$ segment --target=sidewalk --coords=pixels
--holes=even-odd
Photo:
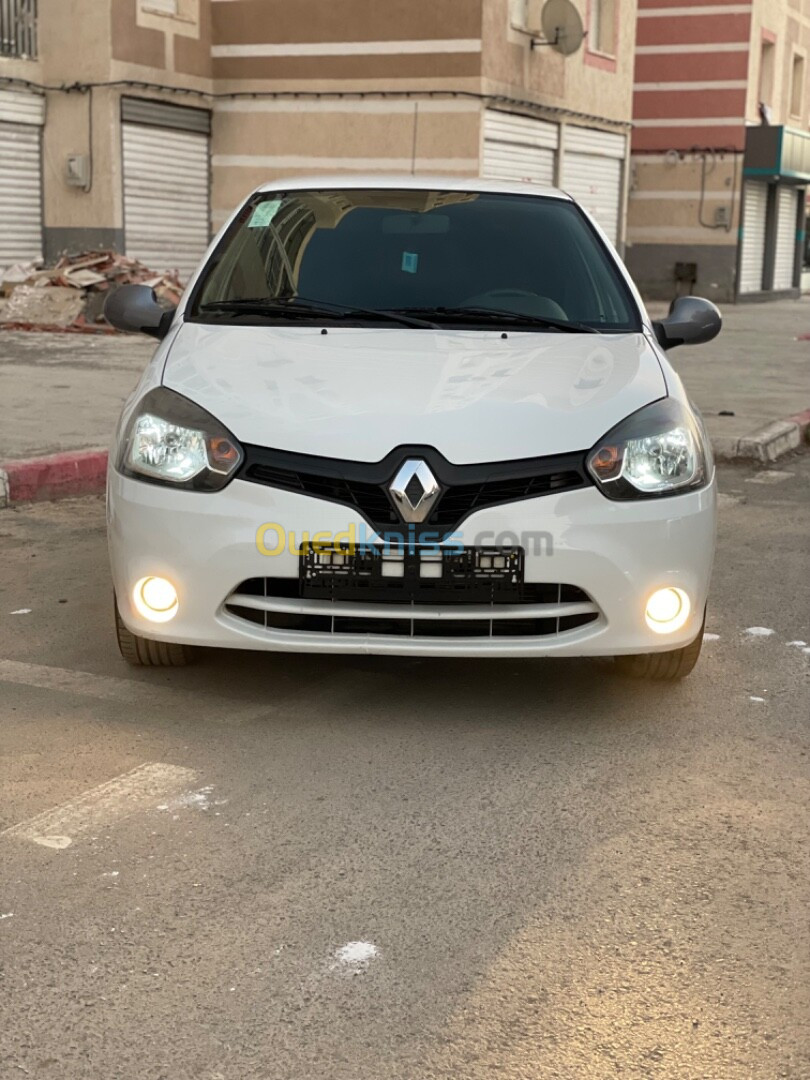
[[[0,468],[3,462],[72,450],[108,447],[122,403],[134,387],[146,363],[154,351],[157,342],[143,335],[103,335],[10,331],[0,331],[0,401],[2,408],[0,427]]]
[[[703,346],[675,348],[669,355],[690,396],[702,413],[716,453],[721,458],[758,457],[750,448],[739,444],[774,423],[810,410],[810,340],[795,340],[802,334],[810,335],[810,297],[801,299],[723,307],[724,329],[713,342]],[[660,317],[662,313],[651,308],[652,318]],[[734,416],[720,416],[721,411],[732,412]]]
[[[9,463],[58,453],[57,474],[44,498],[57,493],[67,475],[65,491],[74,494],[98,482],[103,473],[103,455],[83,455],[73,470],[74,451],[107,449],[121,405],[134,386],[156,343],[144,336],[67,334],[0,331],[0,401],[3,407],[0,428],[0,501],[3,505],[2,471]],[[767,454],[750,438],[769,425],[810,410],[810,341],[796,340],[800,334],[810,334],[810,297],[800,300],[726,307],[722,335],[709,345],[672,350],[671,360],[705,419],[715,450],[721,458],[752,457],[764,460],[796,445],[795,434],[774,438]],[[27,465],[25,492],[42,483],[42,465],[33,475]],[[664,312],[650,309],[654,318]]]

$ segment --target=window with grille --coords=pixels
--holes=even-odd
[[[790,114],[795,117],[802,117],[804,106],[805,57],[794,52],[792,66]]]
[[[28,59],[35,58],[37,54],[37,0],[0,0],[0,56]]]

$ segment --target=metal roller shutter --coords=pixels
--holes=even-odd
[[[743,227],[740,266],[740,293],[750,293],[762,291],[767,212],[768,188],[766,184],[748,181],[744,186]]]
[[[24,263],[42,258],[42,184],[41,127],[44,121],[44,98],[36,95],[13,92],[0,92],[0,268],[17,263]]]
[[[150,126],[188,131],[209,135],[211,130],[211,115],[208,110],[184,106],[153,99],[123,97],[121,101],[121,118],[124,123],[137,123]]]
[[[123,154],[125,247],[127,253],[158,272],[177,268],[183,281],[191,277],[210,240],[209,205],[209,142],[207,134],[124,121],[122,125]]]
[[[621,218],[620,211],[623,165],[626,152],[626,138],[622,135],[599,130],[567,126],[565,132],[562,166],[562,187],[593,216],[614,244],[618,242]]]
[[[794,274],[796,253],[797,209],[797,192],[794,187],[780,186],[777,192],[776,250],[775,255],[773,288],[777,290],[793,288],[794,283]]]
[[[487,110],[484,114],[484,136],[482,166],[482,176],[488,178],[527,181],[547,186],[554,186],[556,153],[559,141],[559,127],[553,123],[494,110]]]

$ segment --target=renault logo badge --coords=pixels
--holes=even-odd
[[[425,521],[434,507],[440,495],[440,486],[425,461],[416,459],[408,459],[400,468],[390,486],[389,490],[394,503],[404,522],[420,523]]]

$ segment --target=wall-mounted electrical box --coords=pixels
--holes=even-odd
[[[66,161],[65,178],[68,186],[80,188],[84,190],[88,190],[90,185],[90,160],[89,155],[84,154],[67,155]]]

